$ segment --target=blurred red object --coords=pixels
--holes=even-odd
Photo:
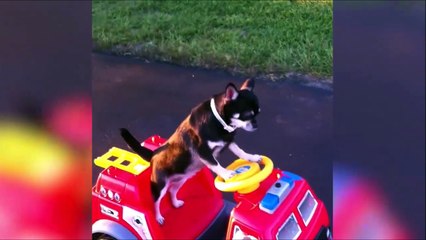
[[[3,193],[0,199],[0,225],[2,230],[0,232],[0,239],[23,238],[39,239],[73,237],[77,237],[75,234],[82,231],[72,222],[78,222],[78,212],[81,211],[77,200],[74,202],[75,206],[71,206],[70,202],[76,199],[72,193],[66,200],[54,192],[49,193],[43,192],[25,184],[17,182],[13,180],[1,178],[0,191]],[[77,227],[72,233],[71,229]]]
[[[61,238],[84,239],[90,238],[90,200],[91,178],[91,100],[86,97],[73,97],[60,100],[49,109],[43,127],[24,119],[0,119],[0,147],[1,151],[0,160],[0,192],[2,196],[0,200],[0,239],[24,238],[37,239],[57,239]]]
[[[92,128],[92,106],[91,99],[85,95],[76,95],[72,96],[66,97],[54,103],[49,109],[46,116],[46,121],[47,127],[57,135],[63,138],[67,142],[82,147],[86,147],[91,144]]]
[[[357,175],[353,175],[349,170],[338,167],[334,167],[333,206],[333,237],[336,239],[411,239],[411,235],[407,228],[406,223],[398,217],[387,200],[383,193],[373,180]]]

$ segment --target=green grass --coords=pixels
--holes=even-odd
[[[92,6],[93,25],[92,27],[95,50],[111,51],[118,54],[138,56],[150,59],[172,62],[184,65],[199,66],[209,68],[221,68],[244,74],[283,74],[291,72],[309,74],[320,77],[328,77],[332,75],[332,1],[210,1],[102,1],[94,0]]]

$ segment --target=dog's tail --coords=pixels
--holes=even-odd
[[[125,128],[120,128],[120,131],[121,135],[130,148],[136,153],[141,156],[144,160],[149,161],[150,161],[153,155],[153,151],[145,147],[141,146],[140,142]]]

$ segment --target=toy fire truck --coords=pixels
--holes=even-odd
[[[238,159],[226,168],[238,172],[235,176],[226,181],[219,177],[214,178],[208,167],[203,169],[185,183],[178,193],[178,198],[184,200],[185,204],[179,208],[174,208],[168,196],[164,197],[160,205],[162,213],[166,220],[164,225],[159,225],[155,219],[154,205],[150,190],[150,176],[151,172],[150,163],[136,154],[119,148],[113,147],[106,153],[94,160],[96,165],[105,168],[100,174],[96,184],[92,190],[92,233],[93,239],[280,239],[331,239],[328,214],[322,201],[318,199],[306,180],[295,174],[273,167],[273,162],[264,155],[260,164]],[[142,142],[142,146],[154,151],[166,141],[158,136],[153,136]],[[220,191],[234,192],[234,202],[224,200]]]

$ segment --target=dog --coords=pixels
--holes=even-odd
[[[176,197],[177,193],[186,180],[194,175],[205,166],[224,179],[228,179],[235,175],[234,171],[228,170],[221,166],[217,159],[220,153],[227,148],[237,156],[242,159],[258,163],[261,159],[260,155],[247,153],[234,142],[235,130],[240,128],[250,132],[257,130],[256,116],[260,113],[260,109],[257,96],[253,93],[255,82],[248,78],[238,90],[234,84],[230,83],[226,86],[225,91],[215,95],[210,99],[196,106],[165,143],[153,152],[141,146],[139,142],[133,137],[127,129],[121,128],[121,135],[130,147],[143,158],[152,161],[151,190],[154,201],[156,219],[161,226],[165,220],[160,211],[160,203],[168,188],[171,194],[171,202],[176,209],[180,207],[185,203]]]

